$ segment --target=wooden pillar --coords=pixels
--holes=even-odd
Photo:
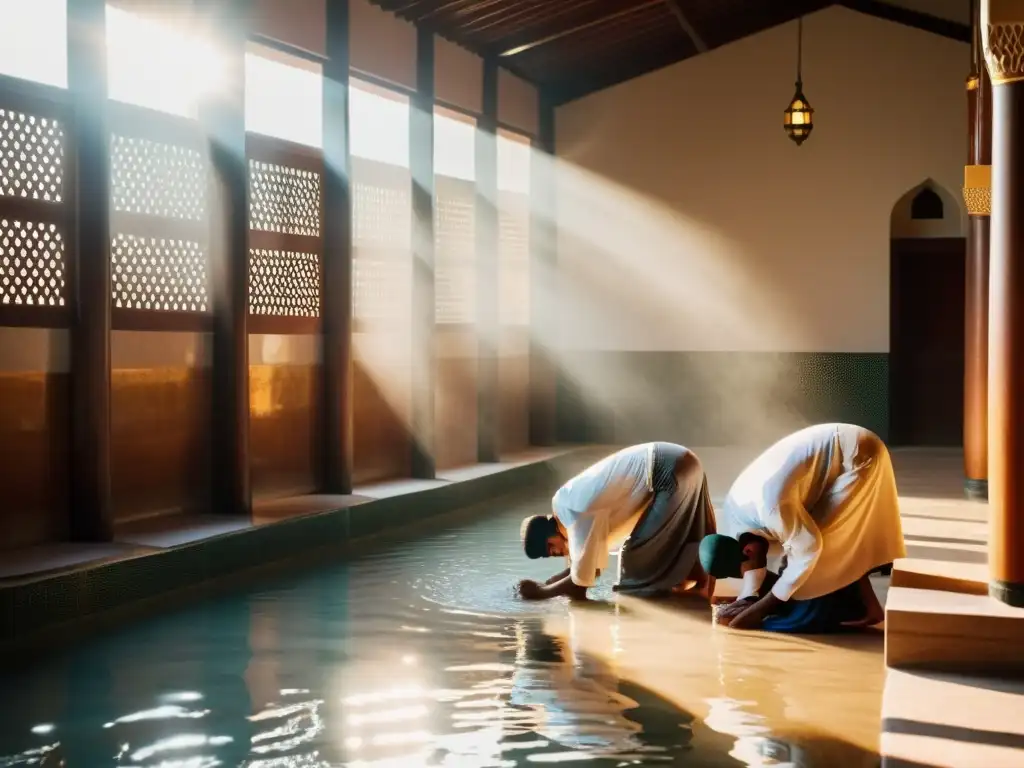
[[[985,65],[980,40],[979,9],[976,3],[973,10],[972,69],[967,81],[968,111],[968,164],[965,168],[964,198],[969,217],[966,259],[964,417],[964,449],[965,493],[968,498],[983,500],[988,497],[988,320],[991,145],[992,130],[991,113],[991,82]]]
[[[556,441],[556,394],[557,368],[555,362],[555,350],[558,316],[556,283],[557,277],[557,175],[555,169],[555,108],[542,92],[539,96],[539,129],[534,148],[531,172],[531,216],[530,229],[531,251],[530,278],[530,350],[529,354],[530,378],[529,431],[531,445],[553,446]]]
[[[70,152],[75,164],[74,227],[75,284],[71,333],[71,386],[72,390],[70,538],[77,541],[108,541],[113,539],[110,468],[110,341],[111,319],[110,247],[110,140],[107,123],[107,85],[105,0],[68,0],[68,85],[74,122]]]
[[[349,85],[349,0],[328,0],[326,7],[327,60],[323,70],[324,243],[322,273],[321,317],[322,321],[323,459],[322,483],[325,493],[351,494],[353,453],[352,430],[352,212],[351,201],[348,97]]]
[[[1024,606],[1024,398],[1020,397],[1024,389],[1024,54],[1021,42],[1024,31],[1024,0],[982,0],[981,27],[987,68],[992,82],[992,147],[990,281],[989,288],[989,490],[990,498],[989,593],[997,599],[1014,606]]]
[[[417,28],[417,88],[411,100],[410,119],[410,165],[412,180],[413,238],[412,333],[412,407],[411,422],[412,454],[411,471],[414,478],[431,479],[435,476],[435,356],[434,217],[434,38],[430,31]]]
[[[482,113],[477,122],[475,167],[476,171],[476,250],[478,275],[477,292],[478,364],[478,462],[495,462],[499,460],[500,444],[500,401],[499,356],[500,328],[498,175],[497,161],[498,87],[498,66],[496,60],[488,58],[483,63]]]
[[[222,86],[210,94],[201,107],[201,120],[208,139],[210,165],[209,272],[213,323],[212,454],[212,510],[220,514],[251,515],[251,494],[249,452],[248,316],[248,169],[246,157],[244,56],[246,40],[244,0],[201,0],[198,6],[211,39],[222,58],[225,73]]]

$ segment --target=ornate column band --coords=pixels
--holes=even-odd
[[[964,165],[964,176],[963,197],[968,214],[974,216],[989,216],[991,212],[991,165]]]
[[[973,74],[966,79],[966,91],[972,91],[977,90],[980,84],[980,79],[979,75]]]
[[[1024,81],[1024,2],[1020,0],[990,0],[981,4],[981,30],[984,56],[993,86],[1013,82]]]

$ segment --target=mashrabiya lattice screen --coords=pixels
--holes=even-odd
[[[59,203],[63,201],[64,132],[62,125],[54,118],[40,117],[0,107],[0,195]]]
[[[530,201],[528,195],[504,191],[499,193],[499,315],[501,324],[505,326],[529,325],[530,281]]]
[[[111,136],[111,190],[113,211],[188,221],[201,222],[206,219],[206,167],[203,156],[194,149],[138,138],[115,135]]]
[[[205,227],[208,217],[208,167],[205,155],[196,148],[135,135],[127,136],[116,127],[110,138],[111,164],[111,292],[114,309],[157,312],[203,313],[209,312],[208,260]]]
[[[320,237],[321,185],[321,174],[307,169],[289,167],[253,159],[249,161],[250,177],[250,227],[254,230],[312,237]]]
[[[476,318],[476,294],[477,288],[475,226],[476,214],[475,183],[443,176],[436,176],[435,184],[435,323],[440,324],[473,324]]]
[[[64,203],[65,130],[60,120],[0,107],[0,305],[38,307],[64,307],[67,301],[67,284],[66,243],[61,225],[40,219],[52,218],[52,207]],[[40,214],[38,219],[31,214],[36,203]],[[16,213],[11,204],[20,204]]]
[[[401,323],[407,319],[411,308],[412,243],[411,175],[407,168],[354,157],[352,163],[353,235],[353,315],[356,321],[374,323]]]
[[[203,313],[208,312],[207,258],[200,243],[182,239],[147,237],[119,233],[114,236],[111,249],[112,269],[112,288],[114,307],[127,309]]]
[[[320,279],[322,174],[313,170],[251,158],[249,164],[251,242],[249,264],[249,310],[252,315],[315,318],[320,316]]]
[[[260,248],[251,248],[250,254],[249,289],[250,313],[257,315],[301,317],[319,317],[320,283],[319,260],[318,254]]]

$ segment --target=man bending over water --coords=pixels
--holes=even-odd
[[[590,467],[559,488],[552,500],[553,515],[526,518],[521,531],[525,552],[529,558],[568,556],[569,567],[542,585],[527,579],[519,583],[519,592],[524,599],[537,600],[560,596],[582,599],[607,565],[610,551],[619,549],[619,577],[615,589],[621,593],[645,596],[684,591],[710,596],[714,585],[701,568],[698,557],[699,543],[704,535],[715,530],[713,512],[701,463],[694,453],[679,445],[668,443],[648,443],[620,450]]]
[[[745,588],[736,602],[718,612],[719,621],[737,629],[760,628],[775,632],[818,633],[875,625],[885,616],[867,576],[905,554],[895,479],[889,453],[880,438],[864,428],[845,424],[822,424],[802,430],[778,441],[747,467],[735,481],[716,517],[720,534],[708,535],[700,545],[700,559],[705,570],[716,578],[744,578]],[[758,587],[766,572],[766,560],[770,541],[783,545],[787,564],[770,590],[758,597]]]

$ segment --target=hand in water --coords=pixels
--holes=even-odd
[[[523,580],[519,582],[517,591],[522,599],[527,600],[537,600],[542,598],[542,586],[533,580]]]
[[[752,600],[737,600],[727,604],[716,606],[714,617],[716,623],[723,625],[729,625],[733,619],[745,610],[752,604]]]

